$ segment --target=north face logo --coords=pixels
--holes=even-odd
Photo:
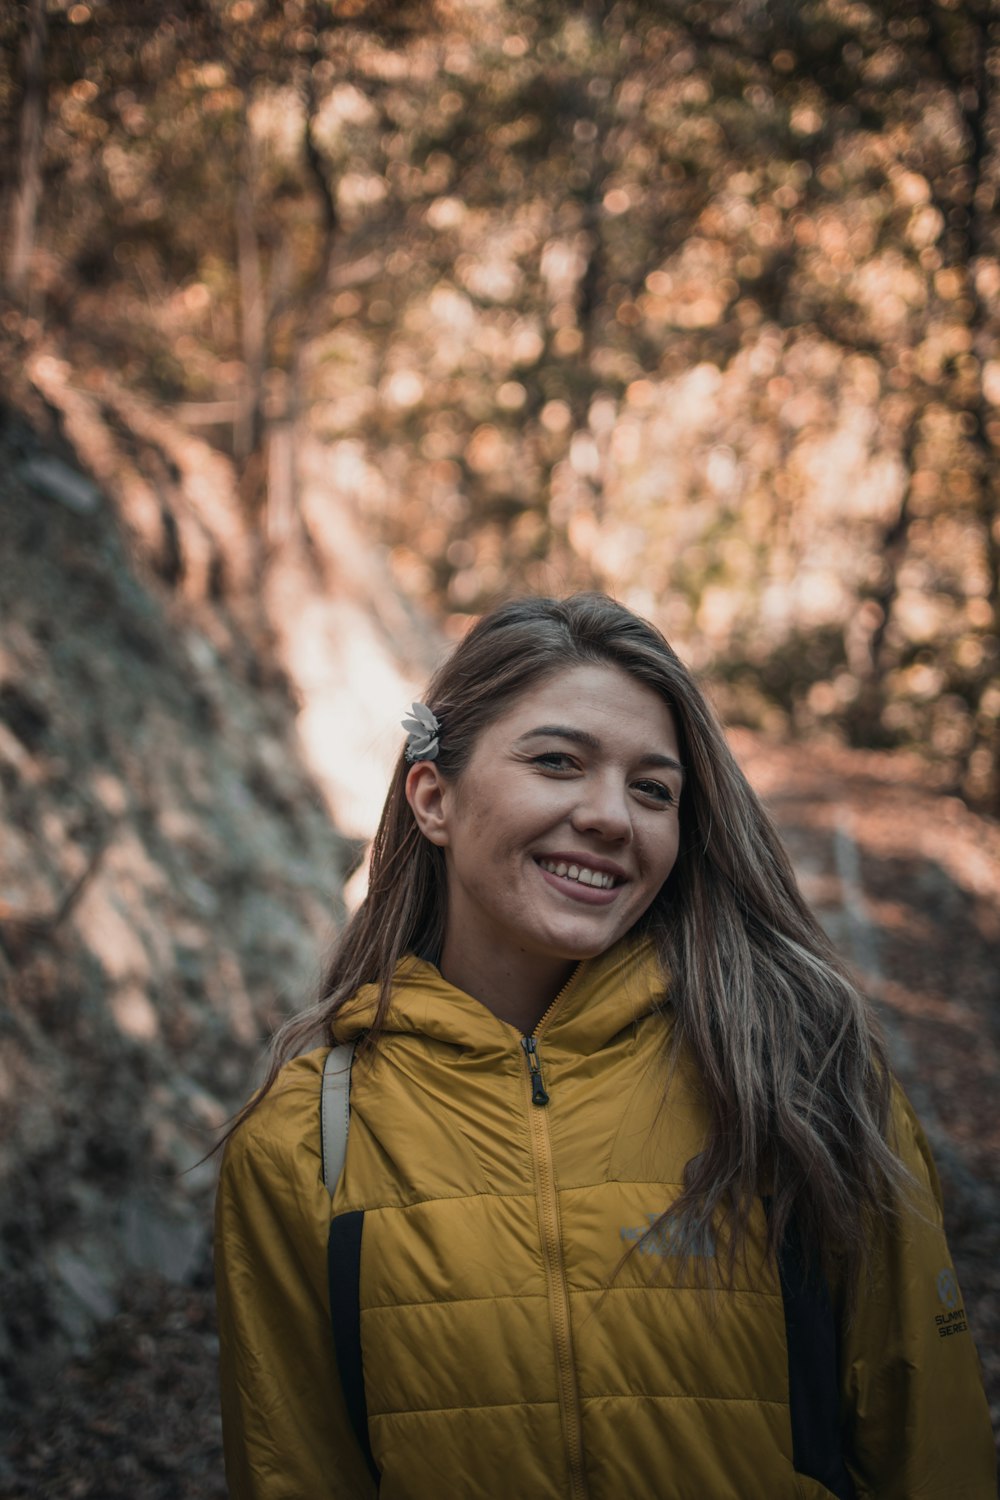
[[[669,1222],[657,1224],[659,1215],[648,1212],[646,1225],[636,1227],[622,1226],[620,1236],[623,1241],[637,1243],[638,1252],[643,1255],[667,1256],[677,1253],[674,1243],[674,1236]],[[687,1246],[687,1255],[711,1259],[715,1254],[715,1242],[707,1232],[701,1243]]]
[[[935,1316],[934,1321],[937,1328],[939,1338],[948,1338],[967,1331],[968,1327],[963,1308],[959,1306],[959,1290],[956,1275],[951,1267],[945,1267],[937,1274],[936,1281],[937,1294],[941,1303],[948,1311]]]

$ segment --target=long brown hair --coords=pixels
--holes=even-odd
[[[680,815],[680,848],[674,870],[635,929],[650,936],[669,975],[674,1049],[687,1049],[700,1075],[710,1121],[704,1148],[687,1166],[682,1193],[669,1212],[672,1242],[681,1254],[723,1228],[730,1270],[746,1247],[751,1206],[761,1193],[770,1198],[769,1243],[776,1250],[793,1215],[807,1245],[856,1267],[871,1219],[889,1210],[904,1172],[886,1143],[892,1086],[884,1045],[869,1010],[804,900],[772,822],[736,764],[710,706],[687,669],[657,629],[605,595],[580,594],[567,599],[529,598],[504,604],[478,622],[434,675],[424,700],[443,724],[438,765],[445,778],[460,778],[480,733],[528,689],[556,672],[591,663],[614,664],[660,695],[675,715],[686,776]],[[372,848],[369,893],[335,945],[320,1003],[287,1023],[276,1036],[261,1099],[286,1059],[329,1037],[332,1018],[364,983],[378,986],[379,1002],[367,1045],[375,1045],[389,1007],[395,966],[406,953],[437,954],[442,946],[447,909],[443,852],[420,835],[405,795],[407,765],[401,752]]]

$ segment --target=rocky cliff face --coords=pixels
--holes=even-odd
[[[272,633],[250,593],[207,587],[188,597],[151,568],[124,523],[121,505],[81,476],[68,445],[54,452],[20,419],[7,414],[0,437],[0,951],[0,1282],[0,1390],[8,1416],[31,1405],[50,1372],[81,1351],[144,1276],[183,1286],[207,1275],[212,1161],[198,1163],[247,1089],[265,1035],[284,1010],[310,995],[322,951],[342,911],[342,889],[359,847],[338,833],[296,739],[293,689],[277,666]],[[169,496],[160,491],[160,521],[170,529]],[[213,545],[205,542],[205,579],[213,573]]]

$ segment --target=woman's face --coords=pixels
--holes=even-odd
[[[631,929],[653,900],[675,863],[679,837],[679,803],[683,780],[674,715],[657,694],[616,666],[593,664],[570,669],[531,688],[481,734],[468,765],[457,780],[447,781],[431,762],[413,767],[408,778],[408,794],[422,831],[446,852],[448,907],[442,967],[459,984],[471,971],[515,974],[533,964],[554,975],[576,961],[602,953]]]

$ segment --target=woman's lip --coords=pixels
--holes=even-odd
[[[564,895],[583,904],[598,906],[608,906],[615,901],[623,886],[619,885],[608,888],[589,886],[564,876],[558,876],[536,861],[537,866],[543,878],[550,886]]]

